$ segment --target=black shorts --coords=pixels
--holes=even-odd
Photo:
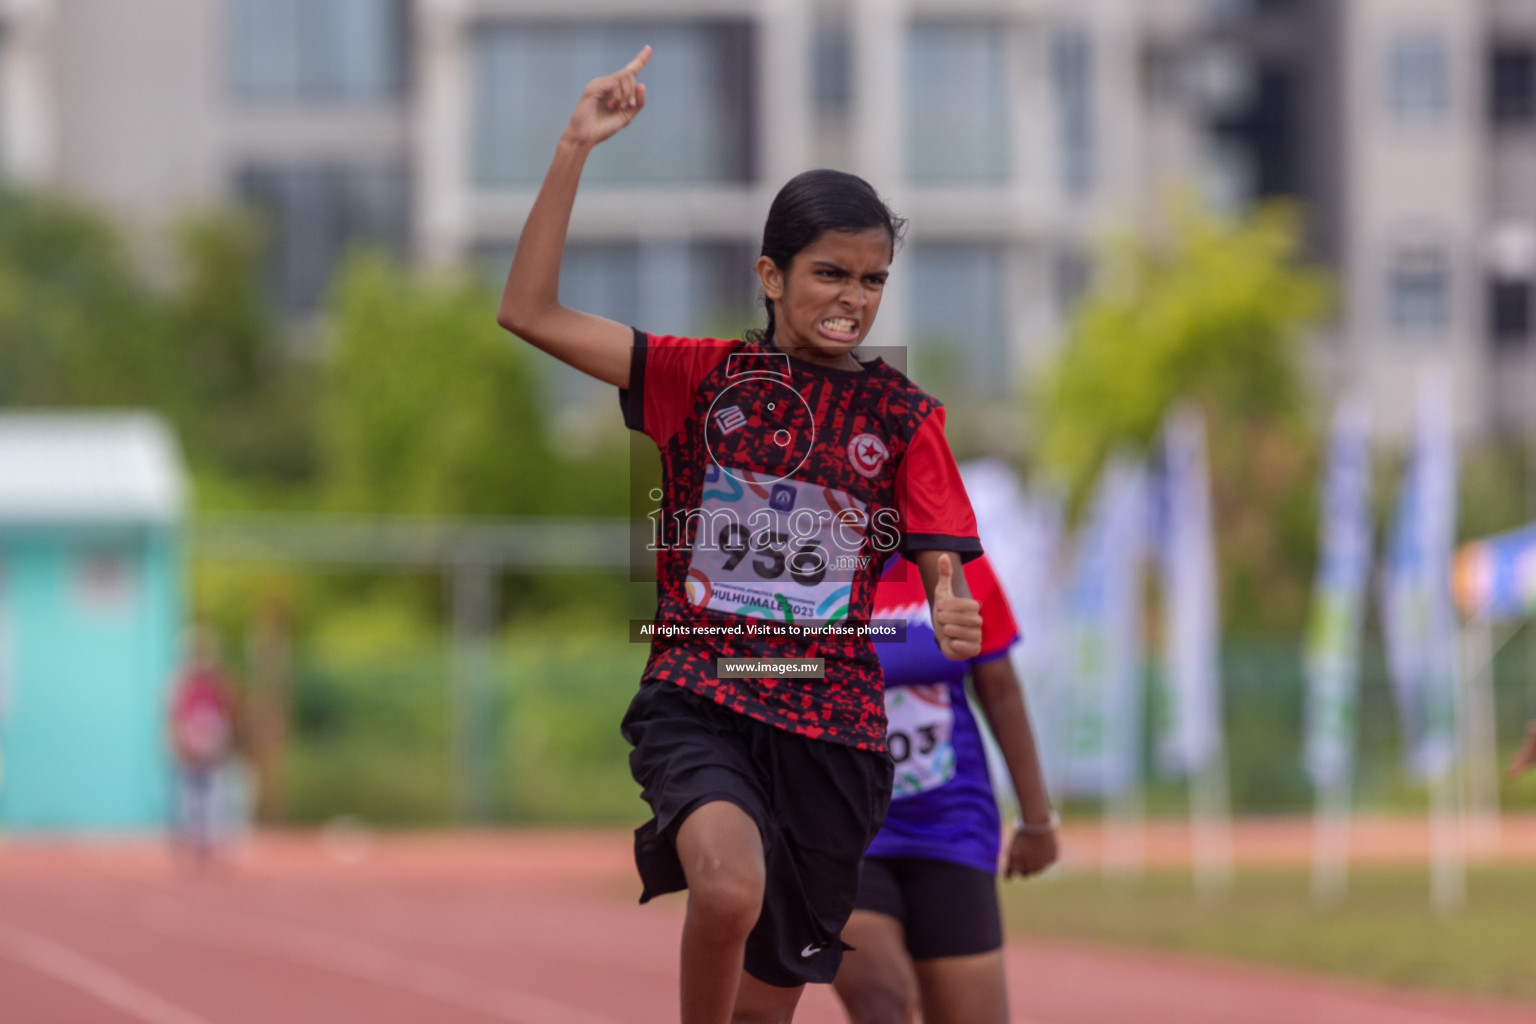
[[[706,803],[724,799],[742,808],[757,824],[764,846],[766,881],[763,910],[745,945],[745,970],[764,983],[785,987],[832,981],[844,952],[839,934],[853,908],[863,854],[882,824],[890,799],[893,767],[888,755],[803,737],[733,712],[668,681],[645,682],[624,717],[622,732],[633,747],[629,764],[655,817],[636,831],[635,858],[643,885],[642,904],[657,895],[687,888],[674,843],[678,828],[690,812]]]
[[[935,859],[902,857],[866,859],[855,907],[895,918],[903,926],[908,952],[914,960],[973,955],[999,950],[1003,944],[1000,910],[994,873]]]

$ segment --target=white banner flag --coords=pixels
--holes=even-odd
[[[1411,770],[1421,778],[1435,778],[1450,770],[1458,748],[1455,685],[1455,625],[1451,591],[1456,511],[1456,458],[1447,386],[1444,381],[1426,381],[1420,389],[1413,446],[1390,537],[1382,589],[1382,616],[1390,671],[1404,732],[1404,747]]]
[[[1142,676],[1143,668],[1141,576],[1145,548],[1146,480],[1142,465],[1125,457],[1114,457],[1105,466],[1088,520],[1080,535],[1068,601],[1069,613],[1067,665],[1074,689],[1063,784],[1073,793],[1119,796],[1138,789],[1141,781]]]
[[[1306,641],[1304,666],[1307,686],[1305,764],[1315,785],[1321,788],[1350,786],[1352,780],[1356,746],[1360,643],[1371,554],[1369,418],[1362,404],[1352,400],[1339,403],[1332,425],[1321,508],[1321,550]]]
[[[1013,613],[1022,641],[1011,651],[1011,662],[1024,689],[1037,747],[1049,791],[1058,791],[1071,696],[1059,666],[1063,617],[1059,563],[1064,503],[1058,495],[1025,491],[1011,467],[998,460],[980,460],[959,467],[977,519],[980,538]],[[1000,760],[992,765],[995,787],[1006,804],[1008,779]]]
[[[1066,623],[1062,582],[1062,544],[1065,502],[1055,491],[1026,493],[1021,515],[1020,569],[1013,576],[1016,590],[1007,590],[1024,640],[1012,653],[1015,670],[1024,684],[1037,745],[1049,791],[1057,792],[1064,769],[1067,733],[1071,704],[1071,691],[1062,668]]]
[[[1455,624],[1451,587],[1457,496],[1456,458],[1448,380],[1426,377],[1420,383],[1413,447],[1391,535],[1383,584],[1382,609],[1389,665],[1404,731],[1404,746],[1411,771],[1429,782],[1432,869],[1431,902],[1438,914],[1449,914],[1462,906],[1465,898],[1465,855],[1455,771],[1460,733]]]
[[[1165,710],[1158,742],[1158,760],[1163,769],[1189,778],[1194,870],[1198,896],[1207,903],[1226,897],[1232,884],[1232,855],[1220,667],[1221,646],[1216,548],[1204,417],[1194,405],[1182,405],[1171,412],[1163,426],[1156,518],[1164,619],[1162,688]]]
[[[1158,762],[1165,771],[1191,776],[1224,755],[1220,667],[1220,637],[1215,548],[1205,430],[1202,414],[1192,406],[1182,406],[1170,414],[1163,428],[1161,470],[1158,479],[1158,550],[1164,599],[1163,688],[1166,706],[1158,741]]]

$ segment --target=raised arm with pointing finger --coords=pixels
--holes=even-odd
[[[527,342],[583,372],[618,387],[627,386],[630,371],[632,328],[599,316],[564,307],[559,302],[558,286],[569,222],[582,170],[592,149],[630,124],[644,107],[646,86],[636,78],[651,56],[651,47],[645,46],[624,68],[588,83],[557,146],[556,154],[523,228],[498,310],[498,323]]]

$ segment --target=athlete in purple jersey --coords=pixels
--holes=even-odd
[[[982,604],[982,651],[966,663],[943,659],[928,625],[926,597],[909,575],[888,570],[876,591],[874,617],[907,622],[906,641],[875,644],[886,680],[887,746],[896,767],[892,805],[868,851],[855,909],[842,935],[850,947],[834,984],[855,1024],[909,1024],[921,1007],[922,1020],[947,1024],[1006,1024],[1007,1008],[1001,951],[1002,935],[995,879],[999,858],[1000,820],[980,730],[966,695],[965,676],[970,673],[977,699],[1002,750],[1020,802],[1023,821],[1007,852],[1006,875],[1031,875],[1056,860],[1055,817],[1046,794],[1022,694],[1007,655],[1019,638],[1012,614],[986,556],[965,564],[965,574],[973,597]]]

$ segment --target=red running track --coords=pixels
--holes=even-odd
[[[159,849],[146,845],[81,848],[13,844],[0,849],[0,1020],[8,1024],[477,1024],[667,1024],[676,1020],[676,949],[683,904],[678,896],[638,908],[622,836],[533,834],[320,843],[310,836],[262,837],[237,860],[201,874],[175,868]],[[1094,947],[1014,942],[1007,953],[1015,1021],[1027,1024],[1299,1024],[1509,1024],[1536,1021],[1536,1014],[1514,1008],[1390,991],[1286,972]],[[828,988],[812,987],[801,1004],[800,1024],[831,1024],[844,1020]]]

